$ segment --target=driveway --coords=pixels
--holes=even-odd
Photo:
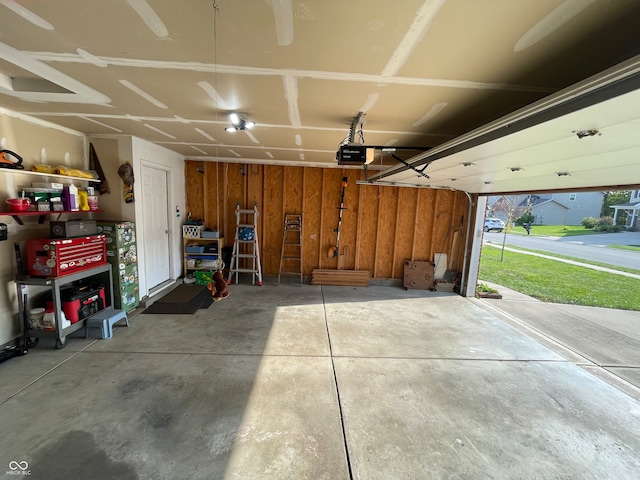
[[[501,292],[503,298],[498,300],[478,300],[518,330],[531,336],[544,345],[571,360],[586,370],[619,388],[635,398],[640,399],[640,319],[640,312],[561,304],[545,303],[500,285],[484,282]],[[611,248],[606,245],[640,245],[640,232],[624,232],[615,234],[590,235],[574,237],[539,237],[508,234],[505,243],[509,245],[610,264],[640,270],[640,252]],[[485,241],[495,247],[502,244],[503,233],[485,233]],[[619,272],[630,277],[640,278],[636,275]],[[591,267],[596,269],[609,270],[598,267]]]
[[[482,299],[476,300],[521,332],[528,335],[557,353],[574,362],[579,366],[637,399],[640,399],[640,312],[543,302],[500,285],[485,282],[501,293],[503,299]]]
[[[630,250],[611,248],[607,248],[608,245],[640,245],[640,232],[623,232],[619,233],[563,237],[548,237],[526,236],[506,233],[506,245],[542,251],[554,254],[568,256],[612,265],[640,270],[640,252]],[[484,234],[484,241],[501,245],[503,241],[504,233],[489,232]]]

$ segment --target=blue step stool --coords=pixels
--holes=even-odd
[[[119,321],[124,320],[126,326],[129,327],[128,318],[125,312],[119,309],[106,308],[91,316],[85,323],[85,338],[88,338],[89,328],[100,328],[102,331],[102,338],[105,339],[111,338],[113,334],[113,325]]]

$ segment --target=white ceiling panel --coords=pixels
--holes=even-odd
[[[381,145],[437,147],[640,54],[640,38],[637,33],[640,4],[637,0],[402,0],[312,0],[287,2],[222,0],[138,0],[134,1],[50,0],[35,2],[0,2],[0,107],[68,127],[89,135],[134,135],[180,153],[189,159],[210,161],[236,159],[247,162],[297,164],[337,167],[335,153],[355,117],[362,111],[365,119],[354,142]],[[601,152],[636,148],[626,133],[637,128],[635,111],[625,104],[638,99],[627,98],[621,115],[615,109],[603,108],[589,116],[578,115],[543,127],[533,135],[526,131],[511,140],[479,147],[450,160],[440,159],[427,169],[439,183],[455,177],[471,191],[515,189],[502,175],[506,167],[520,163],[525,168],[518,178],[539,173],[535,167]],[[251,135],[232,135],[224,131],[232,110],[257,123]],[[575,143],[571,129],[598,128],[604,135]],[[371,168],[391,168],[396,178],[406,178],[394,168],[396,161],[387,155]],[[478,161],[478,167],[460,172],[455,167],[462,161]],[[574,164],[566,164],[576,173],[569,178],[577,185],[578,173]],[[55,92],[55,85],[66,89],[68,93]],[[553,182],[547,188],[564,188]]]

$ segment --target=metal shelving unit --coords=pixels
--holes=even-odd
[[[24,309],[28,307],[23,304],[23,298],[22,294],[24,286],[30,286],[49,287],[52,291],[52,297],[55,321],[56,326],[55,330],[33,329],[29,329],[27,333],[27,337],[32,338],[57,338],[55,348],[60,349],[66,347],[66,336],[84,327],[87,319],[80,320],[63,329],[60,328],[62,303],[60,293],[61,287],[86,278],[102,274],[108,273],[109,280],[108,285],[108,294],[109,304],[104,307],[113,306],[114,301],[112,284],[112,267],[108,262],[102,265],[81,271],[58,277],[39,277],[21,276],[17,277],[15,281],[18,295],[20,318],[24,318]]]

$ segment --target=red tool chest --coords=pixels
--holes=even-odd
[[[98,266],[106,262],[106,246],[105,235],[100,234],[91,236],[61,239],[54,239],[48,238],[27,240],[27,258],[29,274],[35,277],[58,277]]]

